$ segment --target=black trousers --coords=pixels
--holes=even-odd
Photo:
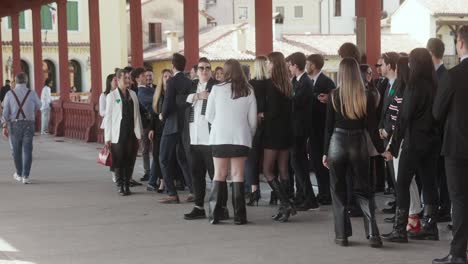
[[[113,164],[112,165],[113,168],[121,169],[122,168],[130,168],[134,166],[137,154],[138,148],[138,142],[133,132],[132,135],[127,137],[123,140],[119,140],[119,142],[111,145],[111,151]]]
[[[309,139],[309,155],[311,159],[318,185],[319,196],[330,197],[330,181],[329,170],[324,166],[322,161],[324,152],[323,150],[324,142],[319,140],[313,140]]]
[[[437,171],[437,163],[439,155],[438,148],[434,148],[433,146],[427,146],[427,150],[418,152],[410,152],[404,148],[401,152],[399,163],[397,185],[396,187],[397,207],[407,210],[409,209],[410,201],[409,187],[413,178],[416,173],[420,175],[422,186],[423,199],[425,205],[433,205],[436,209],[440,201],[439,200],[436,175]]]
[[[451,254],[458,257],[466,257],[466,253],[468,237],[468,192],[467,194],[468,186],[468,159],[454,159],[446,157],[445,160],[445,166],[447,178],[447,183],[453,208],[452,209],[452,216],[453,230],[452,228],[453,239],[451,243]]]
[[[206,175],[208,171],[210,179],[213,180],[214,174],[214,167],[211,149],[211,146],[205,145],[190,145],[191,164],[192,180],[194,195],[194,200],[195,206],[202,207],[204,206],[204,200],[206,192]]]
[[[178,195],[174,184],[174,176],[176,172],[175,160],[178,163],[182,171],[185,181],[186,185],[189,187],[190,193],[193,193],[192,186],[190,171],[181,137],[179,133],[174,133],[176,134],[164,135],[162,136],[160,146],[160,152],[159,157],[161,168],[167,191],[170,196]]]
[[[296,179],[296,185],[298,188],[297,194],[307,202],[311,202],[316,201],[316,199],[312,186],[310,178],[309,169],[309,165],[307,155],[307,136],[296,136],[294,139],[293,146],[291,150],[291,163],[294,170],[294,174]]]
[[[450,214],[451,204],[451,202],[447,184],[447,179],[446,175],[445,162],[444,157],[440,157],[437,164],[438,168],[438,181],[440,200],[440,207],[443,213]]]
[[[151,186],[156,186],[157,180],[158,179],[163,179],[159,158],[160,153],[160,149],[161,135],[156,133],[155,133],[152,144],[152,150],[154,169],[154,173],[150,175],[150,180],[149,178],[148,184],[153,185]]]
[[[348,195],[348,191],[352,190],[352,195],[357,203],[360,207],[365,215],[364,219],[366,234],[368,236],[378,236],[379,233],[375,218],[375,204],[374,195],[370,184],[371,182],[369,171],[369,155],[367,147],[367,140],[365,134],[362,130],[336,130],[332,136],[327,157],[330,170],[330,185],[335,223],[335,232],[336,238],[343,239],[349,237],[352,233],[350,221],[346,206]]]

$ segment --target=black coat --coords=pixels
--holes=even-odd
[[[318,99],[318,94],[329,94],[332,90],[336,88],[335,82],[328,77],[322,73],[317,78],[314,84],[313,91],[314,97],[312,101],[312,119],[310,122],[312,123],[310,139],[314,147],[322,148],[324,144],[324,136],[327,108],[327,104],[321,103]]]
[[[5,97],[8,92],[9,91],[11,90],[11,86],[10,85],[6,85],[2,87],[0,91],[0,102],[4,102],[3,101]]]
[[[312,115],[312,109],[311,105],[313,100],[313,82],[308,76],[305,72],[298,81],[296,76],[292,80],[293,86],[292,109],[292,125],[294,136],[308,137],[310,136]]]
[[[268,89],[268,85],[271,85],[271,80],[259,80],[253,79],[249,81],[250,85],[253,87],[256,99],[257,105],[257,113],[262,113],[266,110],[264,110],[266,102],[266,89]]]
[[[390,90],[387,83],[387,87],[385,90],[384,94],[381,94],[381,97],[383,97],[381,114],[379,120],[380,120],[379,125],[379,129],[385,129],[386,132],[390,135],[391,135],[392,129],[392,124],[390,114],[389,107],[394,97],[395,92],[394,94],[390,96],[389,94]],[[401,83],[397,80],[395,80],[393,86],[393,90],[396,92],[399,88]]]
[[[166,92],[164,100],[162,109],[163,121],[165,121],[163,135],[169,135],[177,133],[182,133],[184,128],[185,111],[188,106],[183,97],[189,94],[192,87],[192,81],[186,77],[180,72],[175,75],[167,80],[166,85]]]
[[[440,82],[444,76],[448,71],[444,64],[443,64],[437,69],[436,73],[438,82]]]
[[[444,132],[442,148],[442,155],[448,157],[466,159],[468,158],[468,103],[467,105],[468,91],[467,87],[468,81],[468,59],[464,59],[460,64],[449,70],[440,82],[433,108],[433,116],[444,125]]]

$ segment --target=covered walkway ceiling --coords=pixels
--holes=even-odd
[[[19,12],[31,8],[31,6],[38,5],[42,5],[50,3],[55,2],[54,0],[1,0],[0,3],[0,17],[8,16],[15,12]]]

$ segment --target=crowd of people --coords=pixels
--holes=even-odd
[[[132,179],[138,150],[142,149],[144,175],[140,181],[148,181],[147,191],[167,194],[160,203],[180,203],[178,191],[187,189],[189,193],[183,201],[194,204],[193,209],[183,216],[188,220],[208,218],[211,225],[230,219],[228,207],[228,186],[232,188],[233,221],[238,225],[248,224],[246,205],[257,205],[260,198],[260,174],[264,176],[271,189],[270,205],[278,205],[272,220],[285,223],[299,211],[317,210],[320,206],[332,206],[334,216],[335,244],[348,247],[352,231],[350,216],[363,215],[366,236],[372,248],[382,247],[383,241],[407,244],[408,240],[439,240],[438,221],[452,221],[453,239],[449,256],[432,261],[437,264],[467,263],[466,254],[468,234],[468,199],[466,194],[468,166],[468,123],[464,101],[468,92],[465,86],[468,76],[468,25],[458,30],[456,49],[461,63],[448,71],[443,64],[444,44],[440,39],[429,39],[426,48],[416,48],[409,53],[387,52],[381,55],[374,68],[364,63],[358,48],[353,43],[343,43],[338,52],[341,58],[336,83],[323,73],[324,59],[320,54],[308,55],[298,52],[285,57],[280,51],[257,57],[252,74],[236,60],[230,59],[214,70],[208,58],[200,58],[189,74],[185,75],[186,59],[182,54],[173,54],[172,69],[163,69],[155,86],[152,69],[125,67],[108,76],[106,88],[99,101],[105,141],[112,154],[111,172],[119,194],[123,196],[131,195],[130,187],[142,184]],[[34,92],[26,88],[27,76],[20,73],[15,79],[16,87],[3,98],[3,135],[10,136],[16,168],[15,179],[28,181],[31,156],[25,149],[31,148],[35,110],[46,110]],[[385,185],[394,189],[395,200],[385,211],[395,214],[384,221],[394,224],[389,234],[380,234],[376,219],[375,193],[383,190]],[[208,202],[209,213],[205,213],[206,175],[212,182]],[[314,193],[310,175],[311,166],[317,179],[318,195]]]

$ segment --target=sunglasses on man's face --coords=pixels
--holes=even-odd
[[[198,70],[202,71],[207,70],[211,70],[211,66],[198,66]]]

